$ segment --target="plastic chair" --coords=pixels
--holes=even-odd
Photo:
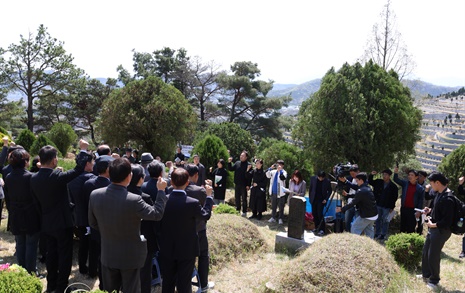
[[[193,271],[192,278],[192,279],[196,278],[196,281],[192,281],[192,285],[198,287],[198,289],[194,292],[198,293],[201,293],[202,291],[202,287],[200,282],[200,278],[197,270],[195,266]]]
[[[152,286],[159,285],[161,286],[162,285],[162,281],[159,264],[158,261],[158,252],[156,252],[152,260],[152,279],[151,284]]]

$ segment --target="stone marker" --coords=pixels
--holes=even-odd
[[[306,201],[305,197],[295,196],[291,198],[289,205],[288,228],[288,237],[298,239],[303,239],[304,233],[305,223]]]

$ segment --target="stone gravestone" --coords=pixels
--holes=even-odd
[[[306,202],[305,197],[295,196],[291,198],[289,205],[288,228],[288,237],[298,239],[303,239],[304,233],[305,222]]]

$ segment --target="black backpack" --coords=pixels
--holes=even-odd
[[[465,203],[460,200],[456,196],[452,195],[451,197],[455,203],[454,208],[453,222],[451,228],[451,232],[458,235],[463,235],[465,232],[465,222],[464,224],[465,218]],[[457,224],[461,221],[462,225],[461,227]]]

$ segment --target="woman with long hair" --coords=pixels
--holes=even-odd
[[[293,196],[299,196],[304,197],[306,192],[306,182],[303,178],[302,173],[298,170],[296,169],[292,175],[289,184],[289,188],[290,194],[288,200],[288,204]]]

